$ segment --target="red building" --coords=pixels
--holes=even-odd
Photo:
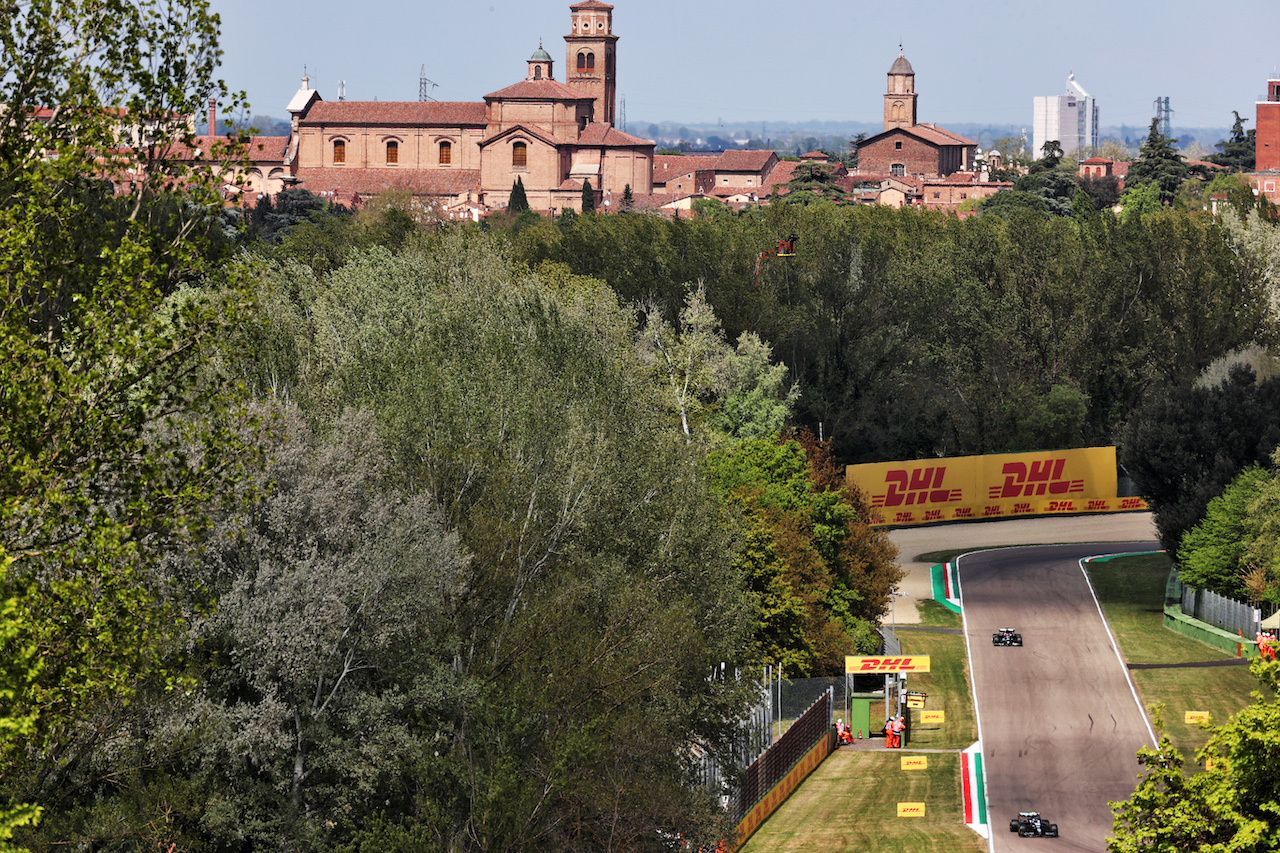
[[[1280,171],[1280,78],[1273,78],[1268,80],[1265,100],[1256,104],[1256,159],[1255,168],[1258,172],[1269,171]]]

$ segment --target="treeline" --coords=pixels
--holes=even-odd
[[[640,215],[569,217],[526,227],[513,237],[518,258],[532,264],[550,260],[607,282],[624,304],[655,303],[673,316],[691,282],[702,285],[730,340],[749,330],[769,343],[801,389],[796,422],[833,440],[835,457],[843,463],[1114,443],[1131,408],[1154,386],[1189,382],[1216,358],[1233,349],[1275,338],[1269,291],[1255,254],[1243,250],[1213,217],[1176,210],[1122,221],[1110,212],[1081,209],[1070,217],[1051,217],[1026,210],[961,220],[943,213],[862,206],[769,206],[712,219],[664,219]],[[797,236],[795,257],[771,255],[780,237]]]

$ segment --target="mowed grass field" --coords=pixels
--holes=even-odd
[[[835,853],[925,853],[986,851],[986,841],[963,825],[959,753],[976,739],[963,636],[899,629],[905,654],[930,654],[932,673],[915,676],[907,689],[928,692],[928,708],[946,710],[946,725],[935,727],[916,726],[909,748],[955,750],[928,754],[928,770],[902,771],[899,752],[839,750],[827,759],[745,845],[742,853],[789,853],[793,851],[831,851]],[[1165,555],[1141,555],[1089,564],[1088,573],[1124,658],[1131,663],[1183,663],[1226,659],[1222,652],[1163,628],[1163,600],[1170,563]],[[1208,739],[1205,730],[1184,723],[1185,711],[1206,711],[1218,722],[1249,704],[1258,684],[1245,666],[1201,668],[1176,668],[1130,671],[1144,704],[1163,703],[1166,731],[1188,758]],[[920,604],[921,627],[961,628],[961,618],[934,602]],[[897,803],[924,802],[927,812],[920,818],[897,818]],[[950,560],[959,552],[942,552],[916,558],[936,562]]]
[[[985,851],[986,843],[963,824],[960,751],[976,741],[976,726],[968,678],[964,636],[898,628],[905,655],[931,655],[931,672],[911,676],[907,690],[928,692],[927,709],[945,711],[946,721],[939,725],[920,726],[917,710],[910,743],[904,752],[840,749],[830,756],[744,846],[743,853],[782,853],[786,851],[821,851],[833,853],[923,853]],[[920,605],[921,626],[960,630],[960,616],[931,601]],[[919,756],[912,749],[950,751],[923,753],[929,765],[925,770],[901,770],[902,755]],[[926,804],[924,817],[898,818],[897,804],[905,802]]]
[[[900,770],[901,753],[894,751],[864,752],[845,749],[834,752],[744,846],[742,853],[791,853],[874,851],[881,853],[902,853],[986,851],[986,842],[964,825],[960,799],[959,753],[929,753],[927,770]],[[927,808],[923,817],[897,818],[898,802],[924,802]]]
[[[1136,664],[1165,664],[1227,660],[1235,657],[1162,627],[1164,592],[1171,564],[1166,554],[1155,554],[1124,557],[1087,564],[1087,572],[1126,662]],[[1212,721],[1220,723],[1252,702],[1251,693],[1261,688],[1246,666],[1144,669],[1129,671],[1145,707],[1161,703],[1166,733],[1187,759],[1208,741],[1208,732],[1198,726],[1185,723],[1185,712],[1209,712]]]

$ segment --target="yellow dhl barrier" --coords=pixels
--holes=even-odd
[[[973,456],[846,466],[846,478],[866,494],[872,509],[871,525],[907,525],[949,521],[991,519],[1041,515],[1096,513],[1142,510],[1149,508],[1141,497],[1118,498],[1114,446],[1070,450]]]

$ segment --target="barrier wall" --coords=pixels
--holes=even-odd
[[[1242,648],[1245,657],[1257,657],[1257,645],[1254,637],[1242,637],[1197,620],[1183,613],[1177,604],[1165,605],[1163,623],[1165,628],[1204,643],[1225,653],[1234,655]]]
[[[1066,450],[973,456],[846,466],[846,478],[865,492],[872,507],[871,525],[905,525],[1060,514],[1105,513],[1148,509],[1144,500],[1135,497],[1117,498],[1117,478],[1114,446]]]
[[[836,736],[833,730],[829,731],[806,753],[795,763],[787,774],[761,799],[747,812],[737,825],[736,837],[737,842],[731,849],[735,851],[739,850],[772,813],[777,810],[813,770],[817,768],[836,748]]]

